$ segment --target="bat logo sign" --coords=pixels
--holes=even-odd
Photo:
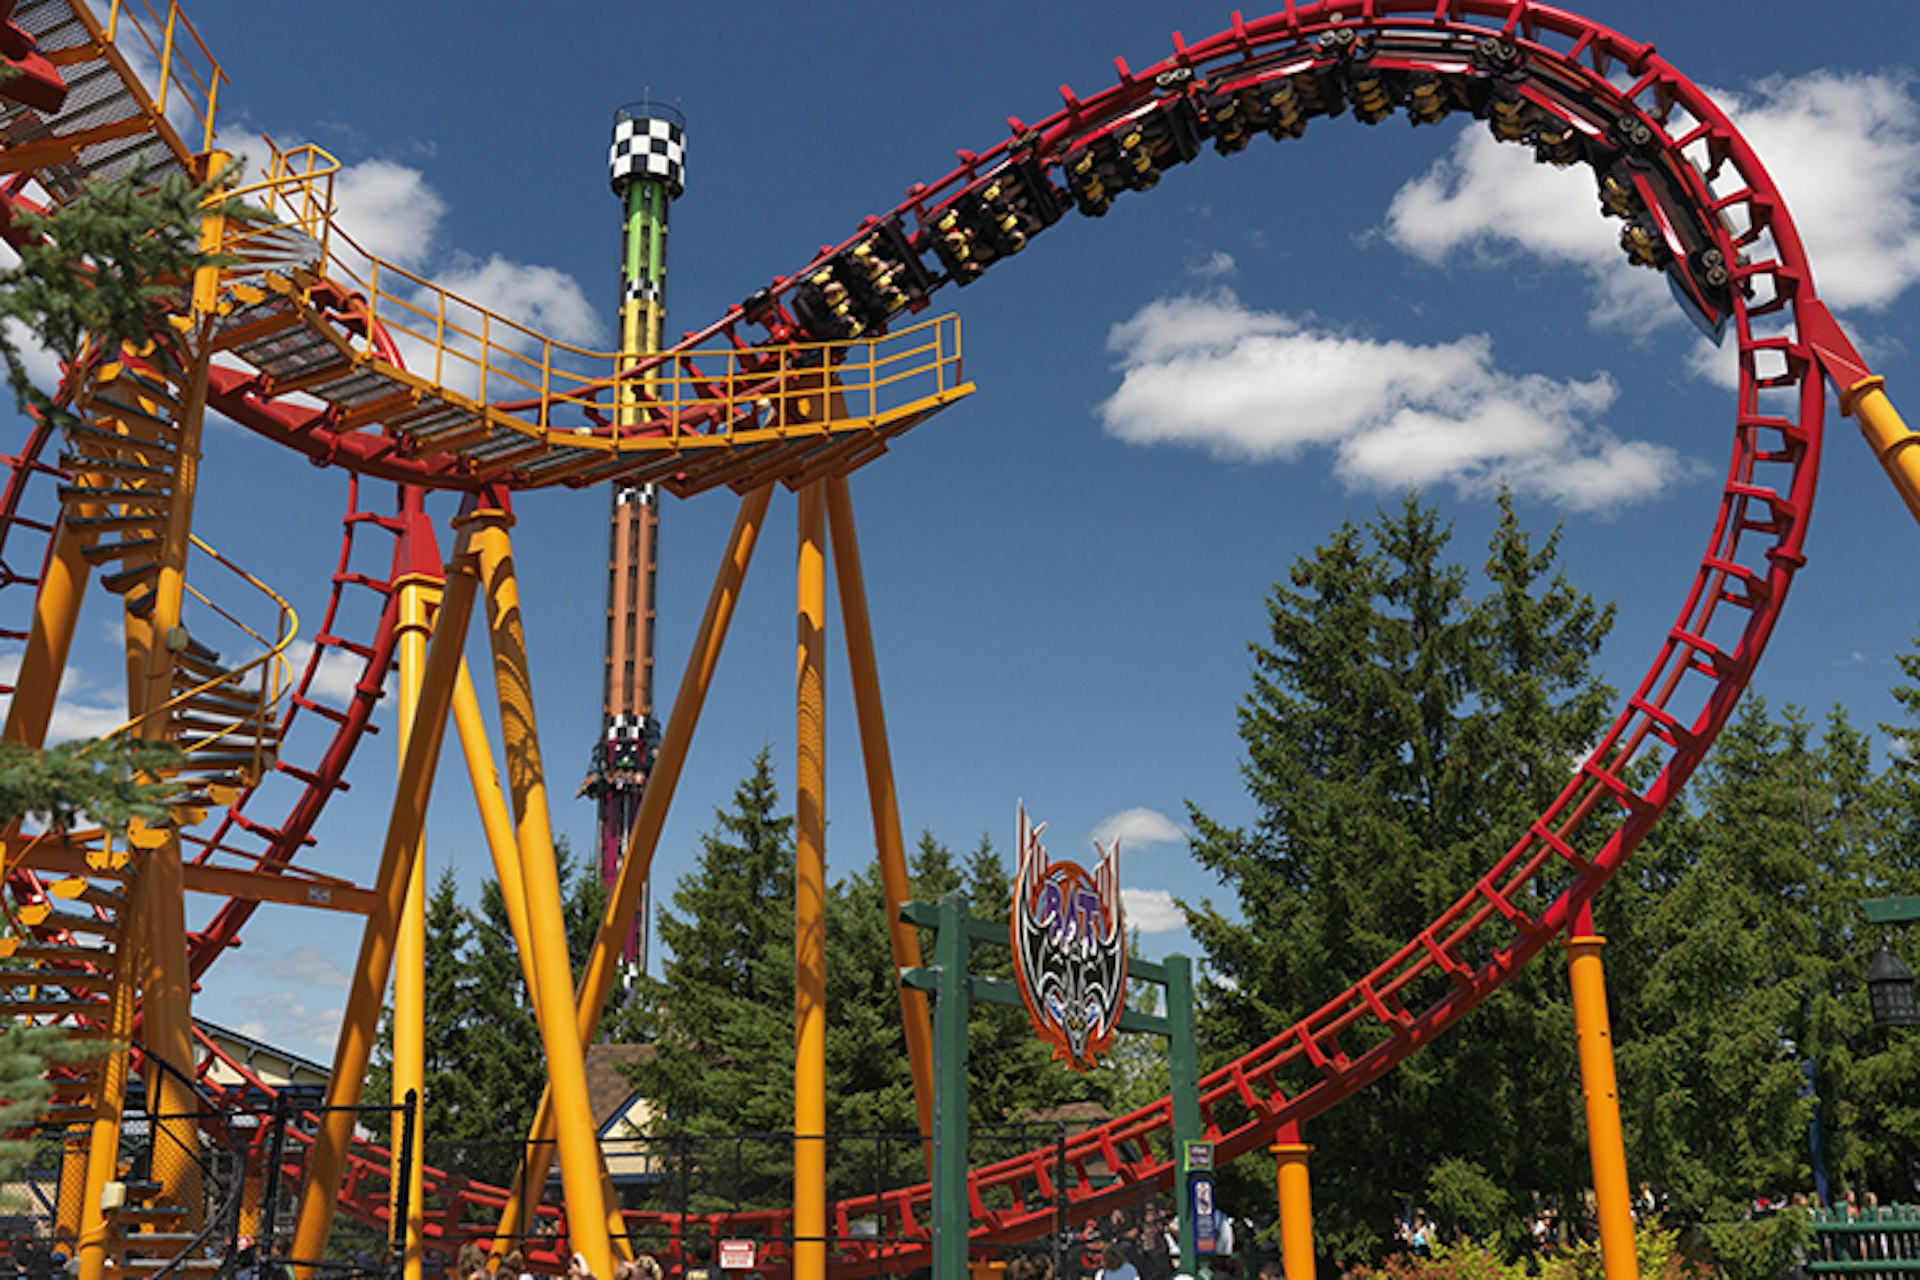
[[[1039,1036],[1076,1071],[1088,1071],[1111,1046],[1126,999],[1127,939],[1122,917],[1118,869],[1119,840],[1104,848],[1094,841],[1100,857],[1092,874],[1074,862],[1050,862],[1040,839],[1046,823],[1032,826],[1022,804],[1018,808],[1018,863],[1013,892],[1011,938],[1018,986]]]

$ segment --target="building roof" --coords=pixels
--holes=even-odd
[[[621,1069],[651,1061],[656,1051],[652,1045],[614,1043],[593,1045],[588,1048],[585,1065],[589,1103],[597,1130],[604,1133],[608,1125],[628,1113],[637,1090]]]

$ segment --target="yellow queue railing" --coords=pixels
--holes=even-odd
[[[68,0],[77,19],[88,28],[95,40],[115,51],[123,80],[151,109],[158,130],[174,144],[183,165],[197,152],[212,150],[219,91],[227,77],[177,0],[106,0],[104,21],[87,0]],[[167,117],[170,109],[196,124],[198,136],[187,146]],[[150,64],[157,81],[157,88],[148,88],[141,73],[148,68],[139,64]]]
[[[666,352],[640,360],[559,340],[364,250],[336,222],[331,186],[339,164],[321,149],[309,145],[283,154],[276,149],[266,179],[230,193],[235,200],[266,206],[265,224],[233,218],[225,253],[240,261],[226,270],[243,276],[247,243],[280,228],[298,228],[319,245],[317,272],[357,297],[365,307],[365,332],[352,339],[357,357],[382,360],[374,335],[382,329],[398,348],[407,376],[531,435],[606,426],[615,418],[614,389],[622,379],[635,387],[643,436],[727,435],[742,430],[779,433],[828,416],[803,404],[829,369],[839,405],[831,417],[878,422],[907,406],[954,392],[964,381],[959,318],[943,314],[872,338]]]

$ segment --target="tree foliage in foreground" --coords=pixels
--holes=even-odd
[[[1363,527],[1348,523],[1296,564],[1269,597],[1267,639],[1252,647],[1252,684],[1238,715],[1254,821],[1236,828],[1194,809],[1194,854],[1236,896],[1237,912],[1188,903],[1194,931],[1218,980],[1206,988],[1200,1033],[1214,1065],[1281,1031],[1372,968],[1461,894],[1565,783],[1567,762],[1591,745],[1604,723],[1610,693],[1591,667],[1613,613],[1570,585],[1556,567],[1558,533],[1535,540],[1503,494],[1480,591],[1464,568],[1448,561],[1451,529],[1413,497]],[[1429,1186],[1435,1169],[1499,1189],[1516,1223],[1529,1188],[1569,1191],[1585,1183],[1568,998],[1551,965],[1534,965],[1485,1004],[1465,1024],[1314,1125],[1317,1225],[1337,1253],[1361,1254],[1391,1235],[1391,1219],[1408,1198],[1458,1200],[1461,1188]],[[1228,1194],[1263,1200],[1264,1172]]]
[[[172,744],[118,737],[70,742],[43,749],[14,742],[0,742],[0,825],[9,825],[24,818],[36,819],[57,830],[70,830],[83,814],[110,830],[123,830],[131,819],[157,824],[169,818],[168,802],[178,788],[155,778],[163,771],[178,766],[182,756]]]
[[[501,1177],[518,1159],[517,1141],[528,1131],[546,1082],[542,1043],[499,883],[491,878],[481,884],[478,908],[462,907],[453,868],[445,867],[432,885],[426,908],[424,1088],[424,1125],[427,1142],[480,1144],[462,1156],[484,1172]],[[573,972],[580,972],[598,926],[606,892],[593,867],[575,862],[564,837],[556,843],[569,954]],[[385,1014],[364,1100],[371,1106],[383,1105],[391,1097],[391,1009]],[[616,1036],[627,1029],[621,1009],[608,1014],[605,1025]],[[389,1133],[388,1116],[375,1112],[366,1122],[383,1136]]]
[[[1237,828],[1195,812],[1195,853],[1238,899],[1235,914],[1201,903],[1192,918],[1219,984],[1209,989],[1202,1032],[1216,1062],[1284,1029],[1389,954],[1471,884],[1554,795],[1602,729],[1611,698],[1591,667],[1612,616],[1556,571],[1557,536],[1533,540],[1504,498],[1484,573],[1477,581],[1447,561],[1448,530],[1412,498],[1365,526],[1343,525],[1275,587],[1239,721],[1254,822]],[[1675,807],[1595,903],[1606,956],[1630,1168],[1685,1219],[1733,1220],[1757,1197],[1813,1190],[1808,1124],[1817,1116],[1832,1186],[1910,1200],[1920,1137],[1920,1038],[1872,1028],[1862,978],[1879,937],[1864,924],[1862,898],[1920,890],[1920,654],[1903,656],[1891,763],[1876,769],[1871,742],[1838,709],[1819,727],[1752,694]],[[1361,1256],[1385,1238],[1391,1217],[1418,1202],[1460,1226],[1519,1225],[1536,1191],[1576,1205],[1587,1182],[1584,1122],[1564,961],[1545,953],[1447,1036],[1314,1125],[1317,1222],[1335,1252]],[[1911,963],[1920,963],[1918,934],[1886,939]],[[1265,1199],[1261,1172],[1239,1194]]]
[[[1865,925],[1862,898],[1920,890],[1911,832],[1916,794],[1904,757],[1876,772],[1869,742],[1837,707],[1818,730],[1794,707],[1777,716],[1753,696],[1722,734],[1692,787],[1690,798],[1608,890],[1623,906],[1608,957],[1631,1162],[1687,1216],[1729,1218],[1758,1196],[1813,1188],[1809,1125],[1818,1113],[1832,1195],[1850,1185],[1894,1200],[1912,1198],[1912,1155],[1920,1136],[1920,1046],[1911,1035],[1874,1030],[1862,983],[1879,934]]]
[[[152,186],[133,178],[90,185],[72,201],[40,214],[18,214],[19,262],[0,271],[0,323],[0,347],[0,356],[19,407],[44,414],[64,415],[52,396],[34,383],[22,352],[21,330],[63,363],[71,362],[89,340],[111,347],[123,342],[141,346],[165,329],[167,315],[184,313],[187,288],[195,271],[221,260],[201,248],[198,226],[213,187],[196,185],[182,175],[171,173]]]
[[[636,1084],[659,1109],[652,1135],[664,1139],[707,1140],[717,1152],[728,1134],[790,1132],[793,1116],[793,837],[791,817],[782,811],[769,754],[763,749],[703,840],[699,859],[658,913],[657,933],[665,949],[661,978],[644,984],[647,1025],[658,1055],[633,1071]],[[871,1190],[874,1171],[866,1153],[888,1152],[893,1179],[922,1176],[915,1107],[877,860],[830,883],[826,905],[828,1131],[840,1134],[892,1135],[852,1139],[829,1164],[838,1192]],[[1111,1084],[1099,1073],[1081,1078],[1053,1062],[1018,1010],[976,1003],[969,1013],[970,1122],[980,1131],[1022,1120],[1039,1110],[1088,1097],[1104,1101]],[[1011,880],[999,855],[985,835],[963,862],[929,833],[922,834],[909,863],[914,897],[930,902],[955,891],[966,893],[975,916],[1005,921],[1010,910]],[[773,1198],[785,1194],[791,1143],[770,1139],[756,1148],[753,1186],[727,1191]],[[1010,976],[1010,951],[976,946],[972,971]],[[931,959],[932,936],[922,931],[922,956]]]

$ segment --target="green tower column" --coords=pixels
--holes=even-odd
[[[653,634],[658,510],[652,486],[612,485],[603,692],[603,727],[586,790],[597,799],[600,873],[610,889],[616,883],[626,838],[637,814],[658,733],[652,717]],[[669,107],[642,102],[618,109],[608,158],[611,188],[622,203],[620,350],[623,367],[661,349],[666,304],[667,236],[670,205],[684,191],[685,125],[678,112]],[[645,968],[650,893],[643,887],[639,908],[622,953],[624,986]],[[651,376],[622,384],[616,391],[615,421],[622,430],[641,425],[643,400],[656,391],[659,379]]]

